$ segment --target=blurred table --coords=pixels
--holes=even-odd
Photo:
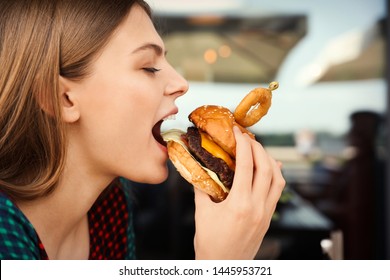
[[[276,215],[271,224],[269,231],[266,236],[267,240],[279,241],[279,248],[280,252],[277,258],[282,259],[321,259],[325,258],[321,245],[322,240],[331,238],[332,231],[336,230],[332,221],[320,212],[307,201],[300,197],[296,192],[291,191],[291,196],[287,203],[282,203],[278,205]]]

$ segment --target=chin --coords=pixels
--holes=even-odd
[[[167,180],[169,174],[167,165],[164,165],[164,167],[160,167],[157,169],[149,169],[145,175],[146,176],[140,177],[138,176],[133,180],[138,183],[151,184],[160,184]]]

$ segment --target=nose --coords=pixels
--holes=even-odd
[[[189,86],[188,81],[181,75],[171,66],[170,67],[170,74],[168,78],[168,83],[165,90],[167,95],[174,95],[177,97],[184,95],[188,90]]]

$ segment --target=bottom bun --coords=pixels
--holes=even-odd
[[[227,195],[223,190],[211,177],[201,165],[187,152],[183,146],[178,143],[173,141],[169,141],[167,145],[169,157],[173,164],[176,168],[182,177],[195,187],[211,196],[214,201],[221,201],[225,199]]]

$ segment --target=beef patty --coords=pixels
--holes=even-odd
[[[187,130],[187,134],[184,137],[188,144],[189,149],[194,157],[200,162],[207,168],[216,173],[220,180],[224,185],[226,187],[230,189],[233,183],[234,171],[230,169],[228,165],[221,159],[214,156],[206,150],[201,146],[201,136],[197,128],[193,127],[189,127]]]

